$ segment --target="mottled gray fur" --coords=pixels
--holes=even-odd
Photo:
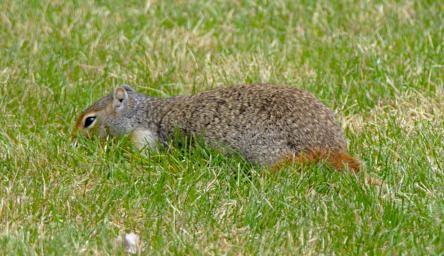
[[[269,165],[290,154],[296,155],[304,151],[317,149],[328,150],[345,150],[346,144],[342,130],[335,120],[334,113],[309,93],[305,91],[295,88],[263,84],[264,85],[249,85],[221,88],[204,92],[191,96],[180,96],[163,99],[151,97],[138,93],[128,87],[124,87],[128,97],[127,108],[114,112],[110,106],[113,99],[113,94],[104,97],[85,110],[84,114],[91,112],[97,112],[107,109],[106,114],[98,115],[102,133],[113,135],[129,134],[138,129],[148,130],[155,134],[161,144],[165,144],[173,137],[176,130],[187,136],[202,135],[206,143],[217,147],[221,146],[238,151],[249,161],[263,165]]]

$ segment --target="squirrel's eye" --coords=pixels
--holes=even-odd
[[[87,117],[84,122],[84,128],[87,128],[93,124],[96,118],[95,116],[89,116],[91,117]]]

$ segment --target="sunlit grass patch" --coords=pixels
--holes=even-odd
[[[125,254],[124,250],[115,251],[114,240],[121,232],[140,234],[142,254],[305,254],[439,254],[443,252],[444,185],[443,160],[444,136],[443,53],[443,5],[437,1],[321,2],[269,1],[270,2],[136,1],[2,1],[0,7],[0,254]],[[364,171],[357,175],[335,172],[326,165],[304,167],[290,166],[275,174],[266,169],[256,168],[239,157],[225,155],[205,146],[138,152],[125,137],[107,141],[84,140],[75,148],[69,136],[76,117],[85,107],[117,86],[126,83],[146,94],[162,97],[199,92],[214,87],[258,82],[284,84],[309,90],[335,111],[346,132],[351,153],[362,160]],[[382,180],[380,185],[367,184],[366,175]]]

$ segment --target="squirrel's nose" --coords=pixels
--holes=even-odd
[[[71,134],[71,141],[73,146],[77,146],[78,145],[77,136],[78,131],[77,130],[79,129],[75,128],[74,128]]]

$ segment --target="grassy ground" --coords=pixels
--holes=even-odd
[[[444,42],[444,5],[439,1],[311,1],[266,1],[259,3],[247,1],[147,1],[23,1],[3,0],[0,6],[0,254],[102,254],[125,253],[113,250],[113,239],[122,231],[139,233],[142,241],[142,254],[336,254],[340,255],[353,254],[444,254]],[[69,135],[77,114],[93,101],[124,82],[145,93],[154,96],[190,94],[213,87],[254,82],[279,83],[307,89],[336,111],[345,129],[352,153],[364,162],[367,174],[385,181],[380,187],[366,184],[364,175],[339,174],[325,166],[316,166],[300,171],[293,167],[274,175],[265,170],[256,170],[241,160],[225,157],[205,147],[186,151],[171,150],[146,156],[136,151],[124,139],[102,144],[97,141],[85,142],[77,149],[70,144]]]

